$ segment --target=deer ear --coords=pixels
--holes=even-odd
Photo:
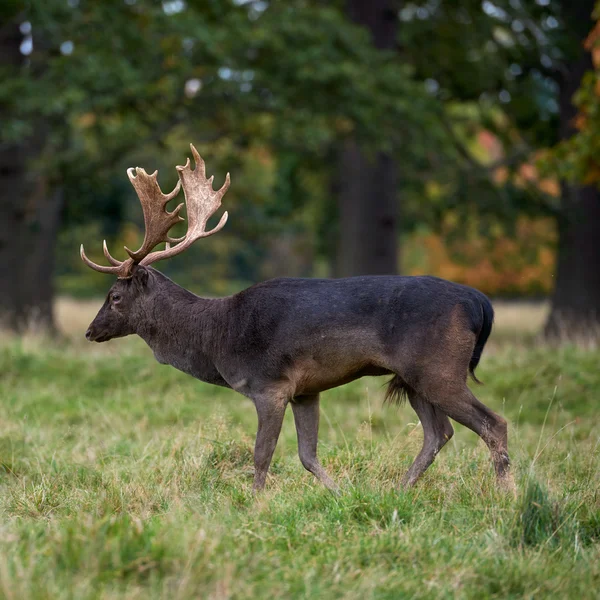
[[[147,268],[143,266],[137,266],[134,271],[132,277],[133,283],[139,287],[139,288],[143,288],[147,287],[149,278],[149,272]]]

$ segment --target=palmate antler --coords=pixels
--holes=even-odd
[[[224,227],[229,213],[224,213],[217,226],[209,231],[205,230],[208,219],[219,209],[223,197],[230,185],[230,176],[228,172],[224,184],[217,192],[212,189],[213,176],[206,180],[205,163],[193,145],[190,144],[196,167],[192,170],[189,158],[184,166],[177,166],[179,181],[172,192],[163,195],[157,180],[157,171],[150,175],[140,168],[126,170],[128,176],[138,195],[144,215],[145,234],[143,244],[136,252],[124,247],[130,257],[124,261],[120,261],[111,256],[104,240],[103,252],[111,266],[102,266],[91,261],[86,255],[82,244],[80,251],[82,260],[90,267],[99,272],[116,274],[120,278],[131,277],[134,265],[148,265],[181,253],[198,239],[214,234]],[[183,220],[179,213],[184,203],[178,205],[172,212],[166,211],[166,204],[178,194],[182,186],[186,200],[188,227],[185,237],[173,239],[167,234],[175,224]],[[166,242],[165,250],[151,252],[161,242]]]

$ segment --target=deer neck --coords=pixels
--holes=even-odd
[[[213,357],[219,333],[224,328],[222,323],[226,309],[226,299],[208,299],[199,297],[173,283],[173,288],[156,297],[140,322],[137,332],[153,351],[158,363],[167,364],[205,381],[210,381],[215,377]]]

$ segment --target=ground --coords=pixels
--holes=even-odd
[[[411,408],[383,405],[383,379],[365,379],[324,394],[319,453],[328,471],[343,487],[339,498],[328,493],[299,465],[291,413],[287,417],[264,495],[252,495],[252,448],[257,418],[250,402],[233,392],[205,385],[154,361],[150,351],[135,338],[98,345],[86,344],[82,334],[98,303],[62,302],[58,311],[66,339],[51,344],[34,336],[0,341],[0,598],[357,598],[596,598],[600,583],[600,383],[600,350],[543,347],[532,338],[543,321],[544,306],[498,306],[498,326],[477,373],[485,385],[473,385],[474,393],[509,420],[509,442],[518,489],[517,497],[496,491],[488,452],[475,435],[461,427],[417,486],[407,493],[394,488],[420,447],[422,431]]]

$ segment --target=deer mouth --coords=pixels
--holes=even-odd
[[[90,328],[86,332],[85,336],[88,341],[93,342],[97,342],[99,343],[107,341],[111,338],[108,334],[96,333]]]

